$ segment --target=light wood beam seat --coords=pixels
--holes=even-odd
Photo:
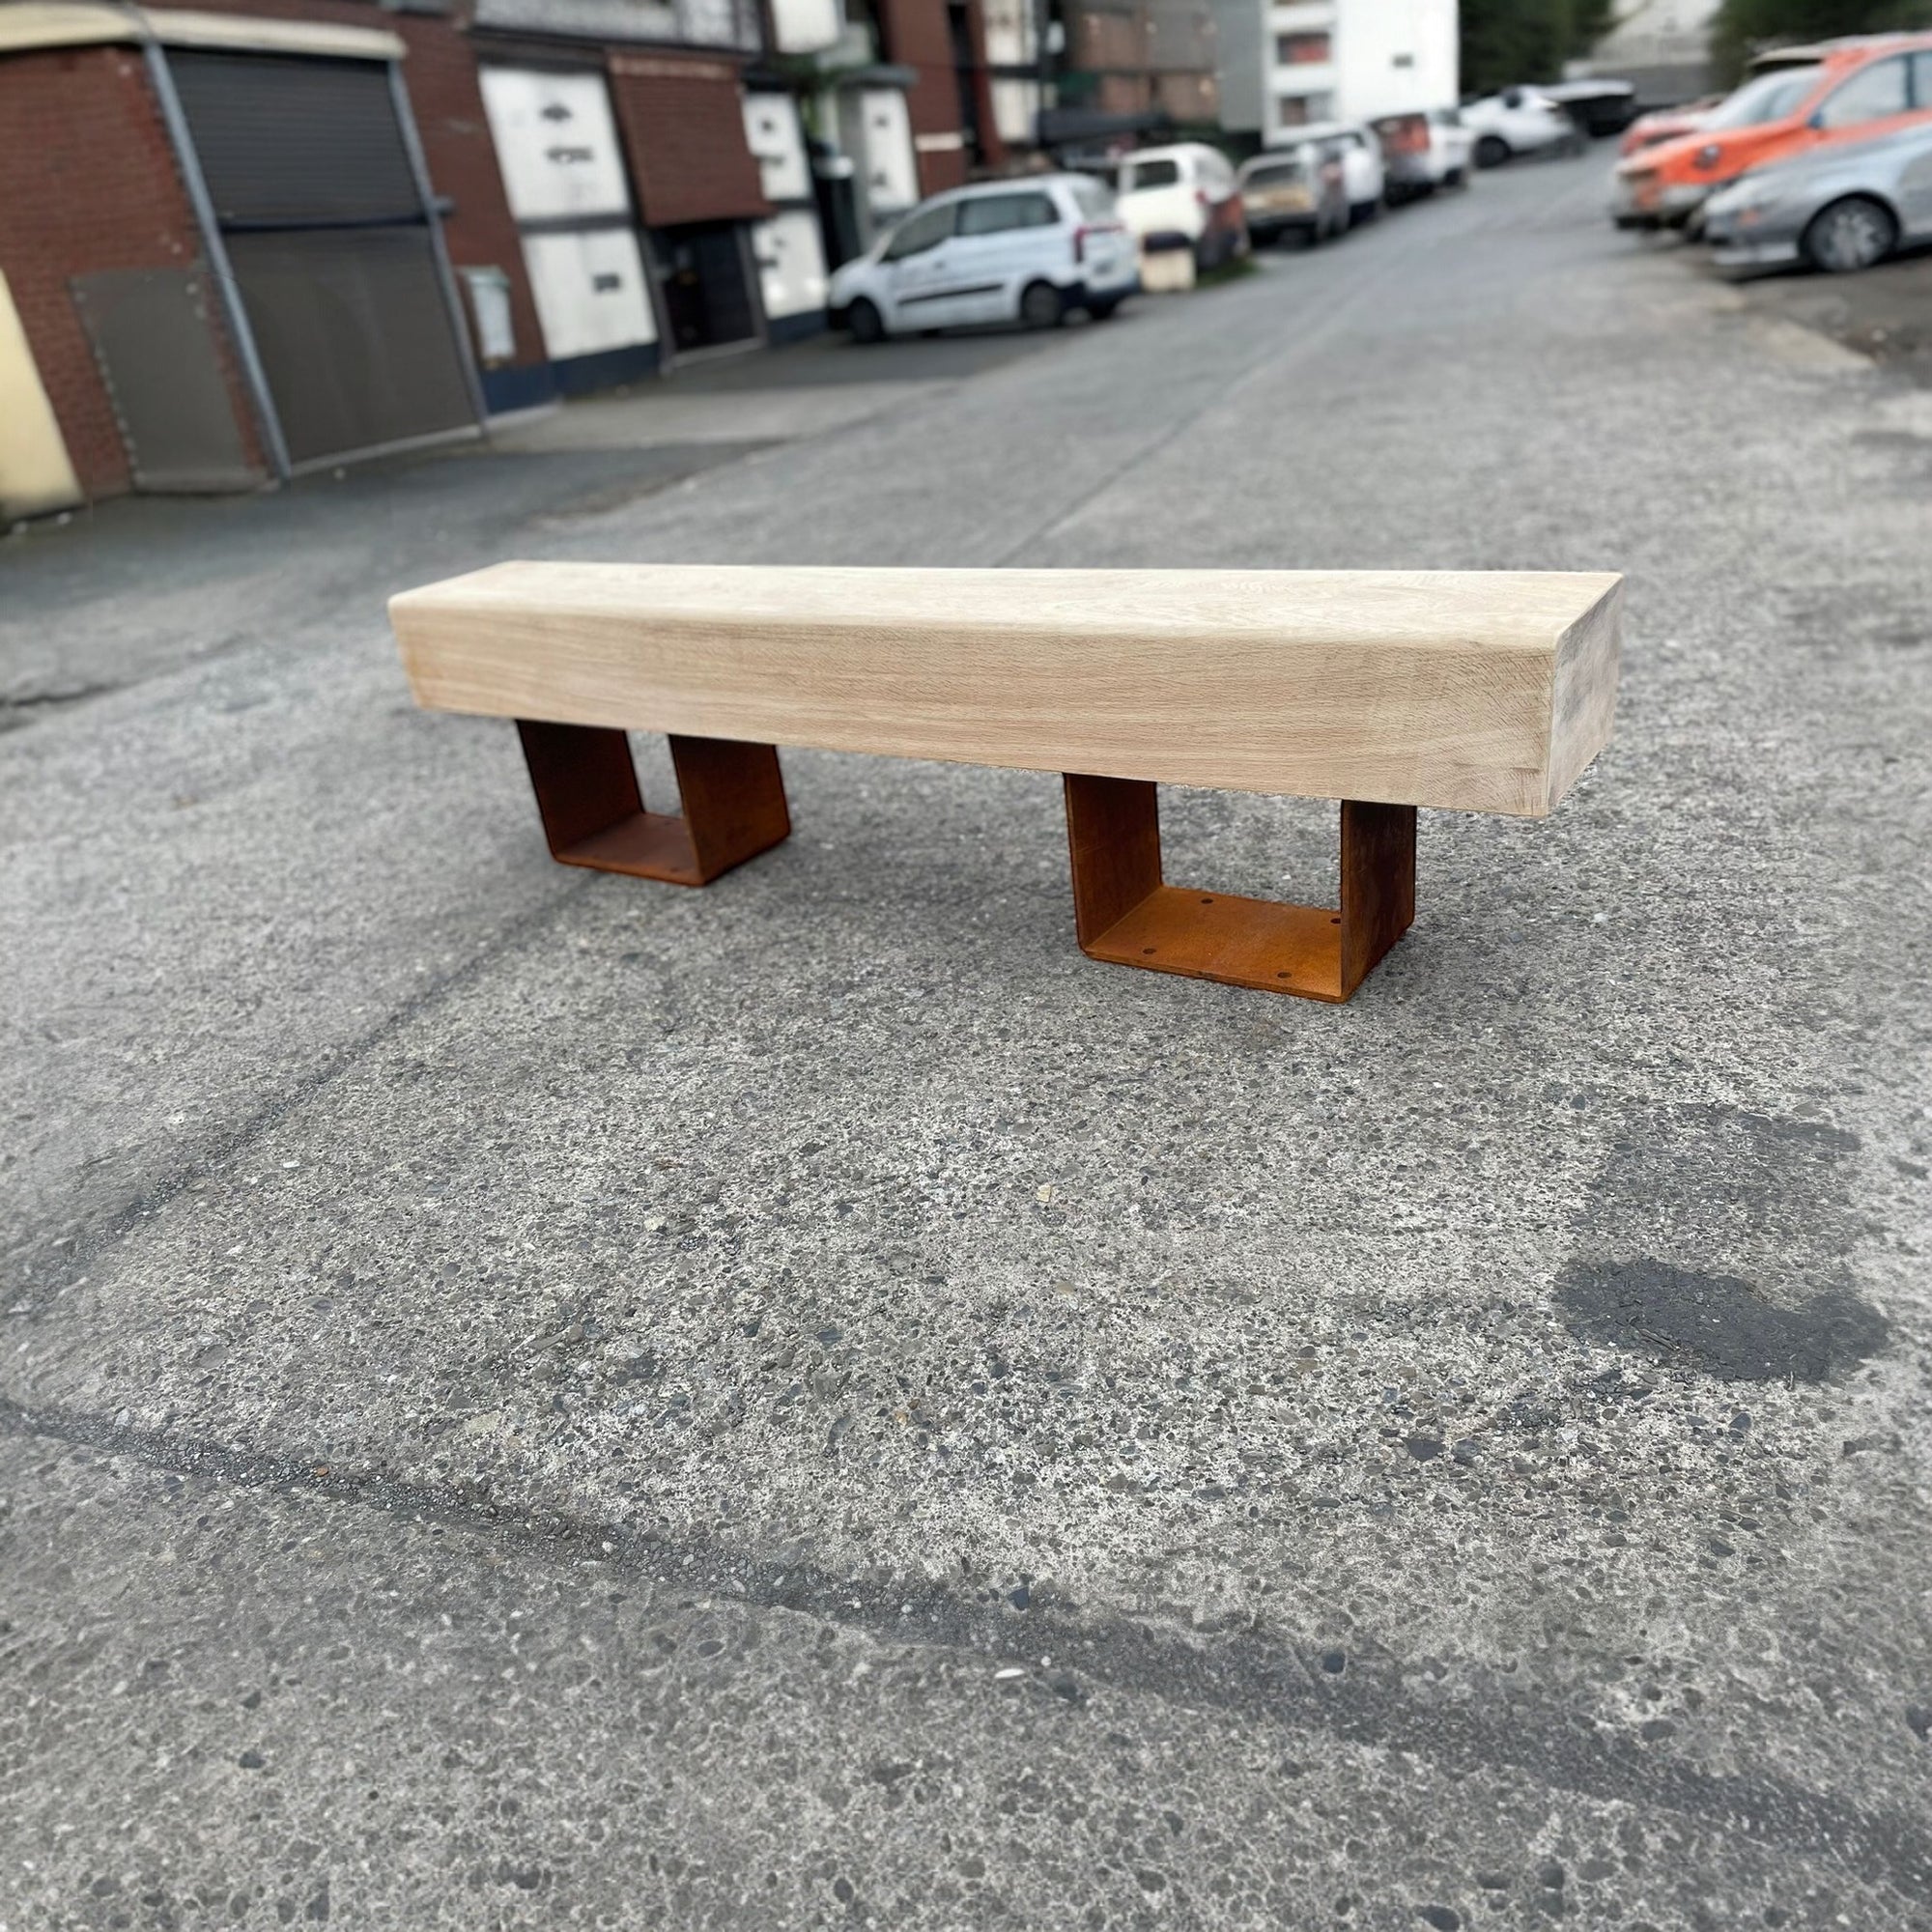
[[[394,597],[389,608],[413,695],[423,707],[517,719],[547,835],[558,861],[697,886],[784,838],[790,828],[776,745],[1045,770],[1064,773],[1080,945],[1094,957],[1327,1000],[1346,1000],[1412,919],[1415,807],[1547,816],[1609,737],[1617,684],[1622,579],[1605,573],[877,570],[511,562]],[[1339,908],[1297,907],[1168,886],[1161,875],[1155,787],[1162,783],[1341,800],[1342,877]],[[684,809],[681,817],[644,811],[624,732],[668,732]]]

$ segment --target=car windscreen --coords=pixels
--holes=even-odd
[[[1737,128],[1761,125],[1782,118],[1796,109],[1815,86],[1821,70],[1815,65],[1784,70],[1755,78],[1735,92],[1700,125],[1703,130]]]
[[[1177,185],[1180,180],[1179,164],[1171,158],[1130,164],[1123,172],[1123,191]]]
[[[1244,177],[1246,185],[1257,186],[1300,184],[1306,180],[1306,166],[1299,156],[1292,159],[1277,161],[1250,168]]]

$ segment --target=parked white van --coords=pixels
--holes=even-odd
[[[1220,151],[1202,142],[1146,149],[1128,156],[1120,163],[1118,207],[1122,217],[1143,246],[1182,243],[1192,247],[1199,269],[1212,269],[1246,247],[1247,236],[1235,168]]]
[[[828,286],[828,308],[833,325],[849,328],[856,342],[872,343],[888,334],[1015,320],[1030,327],[1055,327],[1069,309],[1084,309],[1094,321],[1105,320],[1138,285],[1137,251],[1106,185],[1084,175],[1059,175],[980,185],[941,194],[922,203],[866,254],[838,268]]]

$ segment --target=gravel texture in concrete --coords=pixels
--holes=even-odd
[[[234,505],[127,504],[1,550],[8,1018],[0,1421],[0,1928],[129,1926],[1539,1927],[1932,1927],[1932,1319],[1926,1003],[1931,431],[1899,380],[1609,229],[1599,160],[1502,173],[1328,249],[1016,353],[813,349],[799,384],[908,384],[836,407],[747,407],[739,377],[715,434],[687,392],[675,440],[632,448],[596,420],[529,451],[399,465]],[[1551,821],[1424,814],[1417,925],[1346,1009],[1088,963],[1073,946],[1057,783],[1037,776],[787,753],[795,837],[700,895],[552,867],[507,726],[412,710],[381,611],[387,590],[509,555],[828,562],[1622,568],[1632,584],[1618,740]],[[1284,897],[1333,890],[1333,807],[1189,793],[1167,801],[1170,877]]]

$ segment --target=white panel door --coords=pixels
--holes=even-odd
[[[525,256],[550,358],[561,359],[656,341],[657,333],[636,233],[626,227],[582,231],[531,234],[523,237]]]
[[[759,268],[762,300],[768,318],[777,319],[824,309],[826,303],[827,276],[817,218],[806,211],[785,211],[753,227],[752,240]]]
[[[916,159],[904,93],[895,89],[867,89],[861,91],[860,101],[864,147],[864,173],[868,206],[875,218],[895,215],[914,206],[920,199]]]
[[[1037,81],[997,77],[990,81],[995,124],[1002,140],[1016,145],[1030,144],[1035,140],[1037,115],[1041,100],[1041,88]]]
[[[813,195],[804,137],[795,101],[790,96],[753,91],[742,99],[748,147],[759,163],[762,190],[767,200],[777,203],[810,201]]]
[[[630,214],[629,184],[604,78],[595,72],[558,72],[485,65],[479,72],[487,116],[512,213],[519,221]]]
[[[845,24],[839,0],[773,0],[772,12],[776,45],[779,52],[796,54],[818,52],[836,45],[841,36]]]

